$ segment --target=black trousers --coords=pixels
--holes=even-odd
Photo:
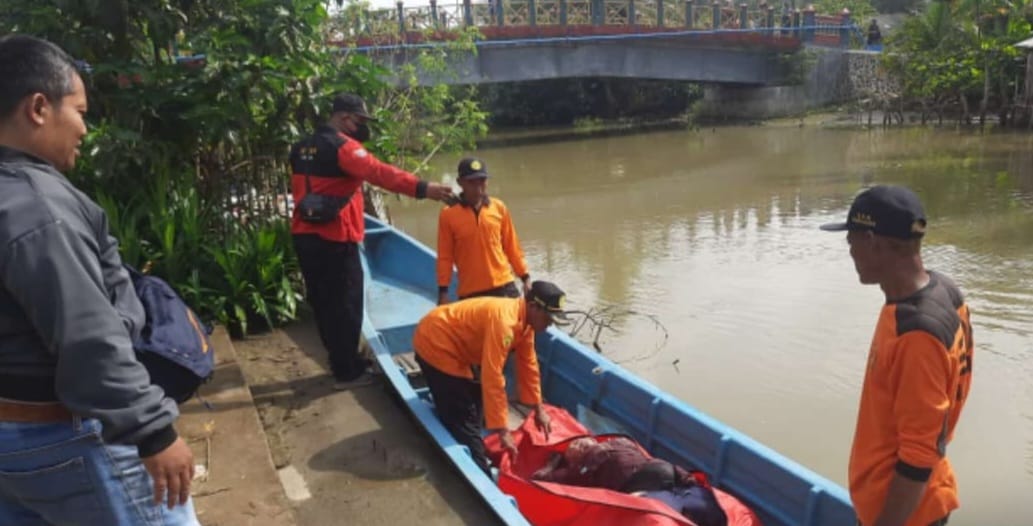
[[[364,309],[364,279],[357,243],[328,241],[314,234],[293,235],[293,242],[305,283],[307,300],[314,312],[320,338],[329,355],[330,368],[336,379],[344,381],[353,380],[364,374],[367,364],[359,355],[359,342]]]
[[[474,462],[484,471],[490,475],[487,456],[482,436],[483,409],[481,384],[472,380],[453,376],[443,372],[426,362],[417,354],[416,359],[433,398],[437,415],[445,427],[457,441],[470,449]]]
[[[502,297],[517,298],[521,297],[521,294],[514,282],[510,282],[502,286],[487,290],[476,292],[462,297],[459,299],[465,299],[479,297]]]

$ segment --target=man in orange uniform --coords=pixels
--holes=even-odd
[[[849,485],[852,499],[862,526],[924,526],[945,524],[951,511],[959,506],[956,482],[945,453],[971,387],[973,347],[969,310],[958,287],[946,276],[925,269],[920,255],[921,241],[926,229],[926,218],[918,197],[907,188],[896,186],[875,186],[856,196],[845,223],[823,225],[824,230],[845,231],[856,270],[862,284],[879,284],[887,299],[880,314],[869,353],[849,467]]]
[[[530,282],[530,275],[508,210],[501,200],[489,197],[487,193],[488,172],[482,160],[466,157],[458,164],[458,182],[462,190],[459,202],[442,210],[439,217],[437,271],[439,290],[438,305],[448,303],[447,289],[451,280],[453,264],[456,266],[459,280],[458,295],[460,299],[483,296],[492,296],[518,298],[522,294],[513,283],[514,272],[522,280],[525,293]]]
[[[508,405],[503,368],[510,352],[516,352],[519,401],[535,407],[536,424],[547,434],[550,429],[550,419],[541,406],[540,377],[534,344],[535,333],[543,331],[553,323],[564,324],[569,321],[563,310],[564,292],[550,282],[536,281],[530,287],[524,298],[481,297],[436,307],[421,320],[415,331],[413,341],[416,357],[433,398],[438,416],[456,440],[470,449],[475,462],[487,473],[489,468],[482,436],[482,414],[488,430],[501,433],[501,444],[515,455],[516,447],[508,426]],[[480,368],[480,382],[475,379],[474,368]]]
[[[314,134],[293,145],[290,155],[292,171],[291,183],[295,204],[291,228],[294,245],[306,286],[307,298],[314,312],[321,340],[328,353],[336,388],[343,389],[369,383],[370,377],[358,350],[364,308],[363,277],[358,245],[364,237],[362,182],[366,181],[391,191],[422,199],[444,200],[453,196],[447,185],[422,181],[410,173],[378,160],[362,146],[371,134],[367,123],[371,118],[361,97],[350,94],[335,96],[329,122],[317,128]]]

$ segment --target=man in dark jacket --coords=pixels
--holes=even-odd
[[[372,120],[364,101],[355,94],[340,94],[333,99],[330,120],[291,148],[290,159],[292,173],[291,182],[295,205],[291,228],[295,248],[305,282],[307,299],[313,309],[322,343],[327,350],[336,388],[343,389],[369,384],[371,378],[359,353],[359,341],[364,309],[364,280],[358,246],[364,237],[362,182],[368,182],[391,191],[420,199],[427,198],[442,201],[452,198],[451,188],[444,184],[422,181],[412,174],[377,159],[364,148],[363,143],[371,137],[368,122]]]
[[[198,525],[189,495],[194,466],[192,452],[173,427],[178,414],[175,402],[150,382],[148,373],[136,358],[130,339],[144,324],[144,313],[119,257],[117,241],[108,234],[108,222],[103,210],[60,174],[73,168],[86,127],[83,118],[88,108],[85,87],[70,58],[57,46],[35,38],[15,35],[0,39],[0,524]]]
[[[873,18],[868,28],[867,32],[866,45],[871,48],[877,47],[881,49],[882,37],[880,29],[877,20]]]

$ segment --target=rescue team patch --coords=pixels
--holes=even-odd
[[[360,149],[355,150],[354,155],[356,157],[361,158],[365,158],[368,154],[366,150],[362,148],[358,148]]]

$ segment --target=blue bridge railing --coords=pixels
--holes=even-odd
[[[849,47],[859,30],[847,11],[834,15],[818,14],[812,6],[799,10],[787,2],[777,7],[766,2],[734,4],[731,0],[708,3],[704,0],[492,0],[476,2],[472,0],[453,0],[449,2],[430,0],[427,5],[409,6],[398,0],[395,8],[349,12],[335,28],[332,40],[367,46],[414,43],[448,39],[446,35],[472,26],[477,27],[488,40],[595,36],[599,35],[665,33],[684,31],[754,33],[771,37],[793,38],[808,44],[842,47]]]

